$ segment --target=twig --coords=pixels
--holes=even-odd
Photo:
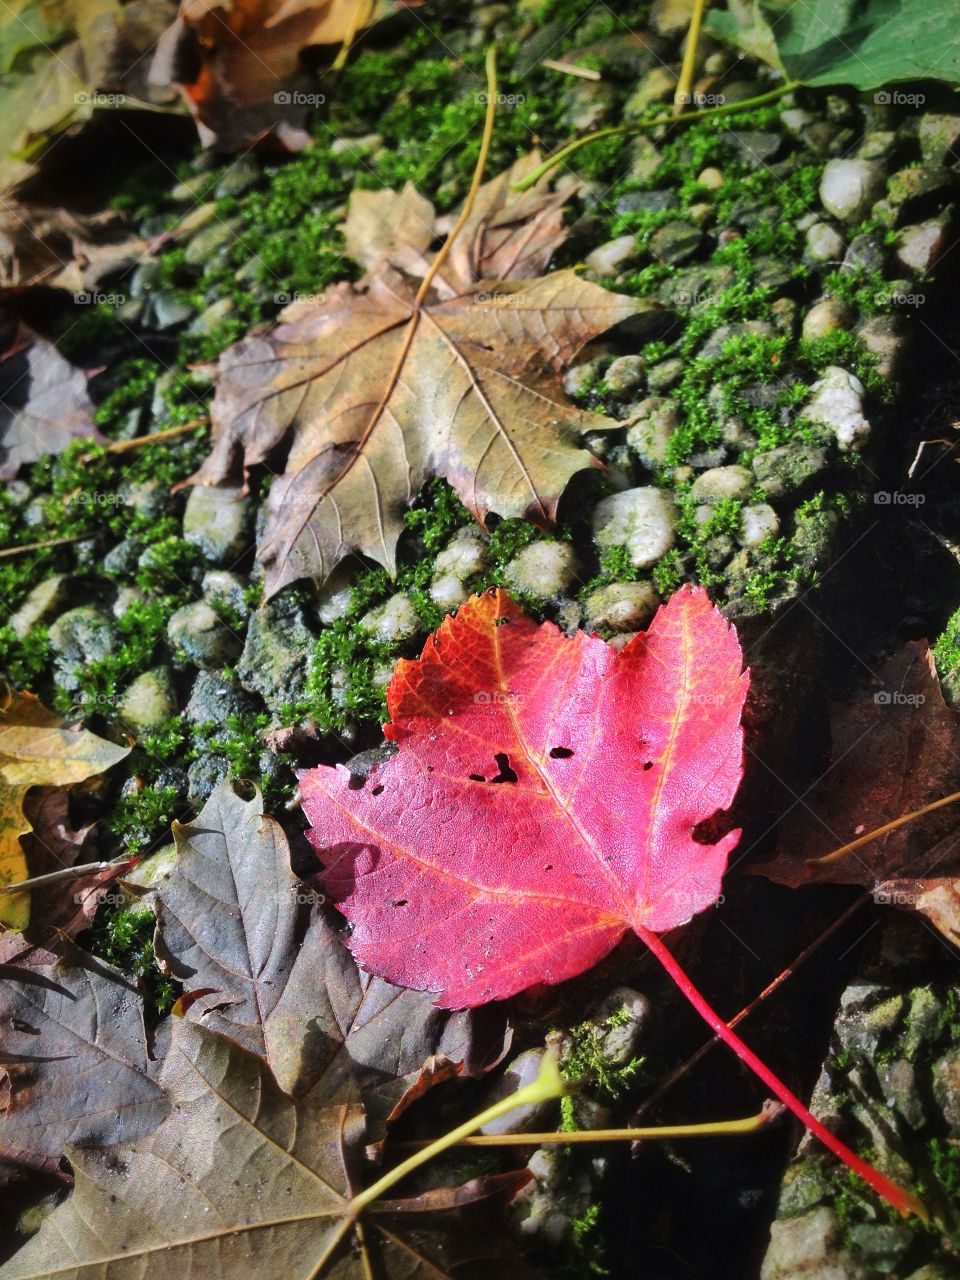
[[[146,434],[126,440],[116,441],[105,447],[104,452],[112,454],[125,452],[145,445],[170,439],[179,436],[209,423],[209,419],[204,416],[179,425]],[[95,455],[89,455],[84,458],[85,462]]]
[[[798,87],[799,82],[790,81],[775,89],[748,99],[723,104],[688,113],[679,118],[673,115],[613,127],[571,140],[550,157],[532,173],[513,186],[512,190],[525,191],[537,183],[543,176],[581,147],[604,138],[623,135],[633,132],[644,132],[656,127],[691,123],[695,121],[747,110],[778,98]]]
[[[27,544],[6,548],[0,550],[0,557],[9,557],[32,551],[44,549],[55,546],[73,543],[92,537],[91,533],[84,533]]]
[[[707,0],[695,0],[687,35],[683,61],[679,78],[674,96],[673,112],[674,116],[681,116],[684,107],[690,100],[690,90],[694,74],[698,41],[703,13],[706,7]]]
[[[543,59],[540,64],[542,67],[593,81],[598,81],[602,78],[599,71],[567,62],[550,59]]]
[[[0,885],[0,895],[15,893],[112,869],[122,870],[140,861],[140,856],[123,858],[115,861],[97,862],[76,865],[27,879],[16,883]]]

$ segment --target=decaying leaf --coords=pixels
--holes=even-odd
[[[295,303],[283,313],[284,323],[264,335],[252,335],[223,353],[212,410],[215,448],[193,480],[220,484],[243,464],[248,471],[290,439],[286,472],[271,485],[266,528],[257,553],[266,566],[266,596],[301,577],[323,580],[349,551],[361,551],[393,571],[403,514],[429,476],[444,475],[481,524],[491,510],[502,517],[523,516],[545,527],[553,523],[560,495],[573,475],[600,462],[578,443],[582,432],[614,428],[615,420],[572,407],[563,390],[562,375],[587,340],[655,304],[611,293],[565,269],[541,278],[464,282],[463,274],[478,259],[519,261],[527,271],[556,237],[542,203],[534,239],[547,234],[527,257],[518,228],[498,217],[498,196],[490,191],[489,226],[478,225],[450,267],[451,277],[421,302],[409,277],[426,265],[427,232],[432,238],[432,216],[411,192],[381,193],[383,230],[368,261],[381,263],[360,288],[344,283],[331,287],[322,301]],[[365,227],[372,222],[371,202],[363,195],[358,216]],[[393,257],[392,234],[405,272],[384,264]]]
[[[751,870],[792,887],[818,882],[862,884],[871,887],[891,878],[939,874],[948,867],[937,847],[960,824],[960,809],[951,805],[904,825],[834,861],[816,865],[810,863],[901,816],[960,789],[960,714],[944,704],[930,651],[924,642],[910,642],[878,666],[871,684],[853,700],[831,705],[832,759],[817,782],[783,820],[778,828],[776,858]]]
[[[46,708],[31,693],[14,691],[0,684],[0,884],[13,884],[28,878],[28,867],[20,839],[30,828],[24,812],[24,797],[32,786],[68,786],[103,772],[128,754],[131,748],[118,746],[82,729],[66,727],[60,717]],[[24,928],[29,920],[29,895],[25,892],[0,896],[0,921],[13,928]]]
[[[122,216],[114,210],[87,216],[77,215],[63,208],[40,208],[6,200],[0,215],[0,297],[40,284],[47,284],[77,293],[96,290],[104,278],[134,265],[149,252],[147,241],[131,236]]]
[[[0,479],[11,479],[22,464],[35,461],[46,454],[60,452],[73,439],[79,436],[101,439],[93,423],[93,406],[87,391],[87,379],[83,371],[68,363],[52,343],[21,325],[9,348],[0,357]]]
[[[266,1059],[282,1089],[297,1096],[336,1096],[347,1079],[354,1079],[364,1096],[382,1082],[416,1073],[433,1053],[457,1063],[470,1075],[492,1067],[510,1044],[505,1019],[478,1029],[473,1014],[441,1014],[421,993],[397,988],[361,973],[321,912],[322,896],[291,873],[288,842],[278,822],[264,814],[260,792],[244,801],[226,780],[217,787],[195,821],[184,826],[173,824],[178,858],[150,886],[158,920],[157,949],[177,975],[190,986],[216,990],[190,1006],[188,1017],[227,1035]]]
[[[569,639],[552,624],[535,625],[502,590],[472,598],[430,638],[419,661],[400,661],[389,688],[387,737],[398,742],[399,751],[356,788],[345,769],[320,766],[299,775],[312,839],[325,865],[322,882],[354,927],[348,943],[363,967],[405,985],[437,991],[439,1005],[455,1008],[503,998],[538,982],[555,983],[574,976],[604,956],[628,928],[663,931],[683,923],[717,899],[727,856],[740,834],[734,830],[712,845],[695,841],[696,826],[730,804],[740,782],[742,734],[739,719],[748,684],[736,636],[702,591],[683,590],[660,610],[650,628],[618,652],[583,631]]]
[[[150,75],[157,84],[177,84],[195,118],[203,145],[216,144],[220,150],[232,151],[256,142],[267,142],[295,151],[309,144],[311,135],[303,128],[311,107],[324,102],[318,84],[301,70],[299,56],[309,46],[338,45],[394,7],[395,0],[193,0],[182,0],[178,17],[159,42]]]
[[[36,1157],[57,1159],[67,1143],[109,1143],[138,1137],[155,1127],[167,1112],[167,1103],[156,1080],[156,1065],[148,1056],[141,995],[118,970],[64,942],[55,964],[23,967],[16,978],[11,973],[19,967],[7,965],[0,987],[0,1019],[10,1096],[0,1122],[0,1153],[10,1157],[26,1151]]]
[[[414,1276],[442,1280],[453,1273],[430,1255],[456,1259],[456,1250],[442,1234],[431,1245],[418,1230],[409,1244],[404,1240],[403,1216],[416,1220],[430,1205],[414,1202],[407,1216],[402,1202],[390,1202],[380,1230],[376,1207],[366,1215],[363,1240],[352,1248],[347,1237],[353,1225],[348,1199],[355,1187],[355,1159],[363,1142],[363,1113],[350,1089],[322,1104],[309,1099],[298,1102],[281,1092],[263,1061],[227,1039],[184,1020],[175,1020],[171,1045],[159,1078],[172,1107],[167,1119],[151,1134],[133,1143],[106,1149],[69,1149],[77,1180],[74,1194],[45,1221],[37,1235],[0,1271],[3,1280],[98,1277],[115,1280],[135,1274],[163,1280],[169,1277],[242,1275],[252,1280],[311,1276],[358,1280],[377,1274],[387,1280]],[[433,1196],[438,1209],[483,1199],[503,1189],[494,1178]],[[529,1174],[507,1175],[507,1194],[515,1192]],[[487,1231],[487,1256],[497,1250]]]
[[[164,101],[165,94],[147,87],[147,62],[143,57],[174,18],[174,0],[135,0],[125,5],[116,0],[14,0],[0,9],[0,74],[3,78],[0,102],[5,127],[0,162],[0,191],[27,178],[50,141],[69,127],[90,118],[96,110],[150,101]]]

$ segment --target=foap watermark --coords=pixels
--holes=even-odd
[[[497,690],[495,691],[479,691],[474,693],[473,698],[474,703],[478,705],[522,705],[524,701],[524,695],[507,691]]]
[[[712,293],[689,292],[681,291],[672,296],[671,301],[678,306],[691,306],[698,305],[715,306],[721,301],[721,295]]]
[[[127,96],[122,93],[105,93],[98,91],[79,91],[74,96],[75,105],[81,106],[104,107],[116,107],[123,106],[127,100]]]
[[[105,506],[122,505],[123,501],[122,497],[115,492],[96,491],[82,491],[69,495],[64,501],[69,505],[79,504],[84,505]]]
[[[307,294],[283,291],[274,294],[274,304],[281,306],[286,306],[296,303],[303,303],[321,305],[326,301],[325,293],[313,294]]]
[[[318,93],[308,93],[296,90],[280,90],[273,95],[273,100],[276,105],[311,107],[322,106],[326,101],[326,95]]]
[[[695,92],[681,92],[674,96],[677,104],[696,106],[698,108],[712,107],[723,105],[726,101],[725,95],[721,93],[706,93],[693,91]]]
[[[302,885],[291,886],[290,891],[294,901],[298,904],[305,905],[323,905],[328,899],[326,894],[311,890]]]
[[[910,506],[919,507],[925,503],[925,495],[921,493],[908,493],[901,491],[890,491],[882,490],[875,493],[873,499],[875,505],[882,506]]]
[[[908,906],[913,907],[917,906],[920,900],[921,894],[899,887],[879,887],[873,891],[873,901],[880,905]]]
[[[480,291],[474,293],[474,304],[479,305],[508,306],[518,304],[524,296],[520,293],[503,293],[496,291],[492,293]]]
[[[873,695],[875,704],[883,706],[922,706],[926,700],[925,694],[910,694],[897,690],[892,691],[880,690]]]
[[[899,90],[881,90],[874,93],[874,102],[878,105],[909,106],[913,107],[922,106],[926,100],[926,95],[919,93],[906,93]]]
[[[96,894],[98,904],[119,907],[124,906],[128,901],[127,895],[119,891],[109,890],[100,894],[95,888],[82,892],[74,892],[73,897],[74,905],[85,905],[93,892]]]
[[[123,306],[127,300],[126,295],[117,293],[105,293],[95,290],[82,290],[73,294],[73,302],[77,305],[90,305],[105,304],[109,306]]]
[[[879,292],[874,295],[874,303],[879,306],[894,305],[902,307],[920,308],[926,303],[925,294],[920,293],[893,291],[895,292]]]
[[[496,106],[501,107],[513,108],[525,103],[526,99],[525,95],[521,94],[505,94],[501,92],[497,92],[494,96],[494,102]],[[479,105],[487,106],[490,96],[487,92],[479,92],[475,94],[475,102]]]

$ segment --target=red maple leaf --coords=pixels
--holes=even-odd
[[[550,622],[538,626],[501,590],[472,598],[429,639],[420,660],[399,662],[387,693],[391,720],[384,732],[400,749],[360,785],[343,766],[315,768],[299,774],[311,841],[323,857],[323,886],[354,926],[349,945],[361,966],[400,985],[439,992],[436,1004],[456,1008],[504,998],[538,982],[554,983],[575,976],[607,954],[629,927],[647,944],[712,1028],[828,1146],[901,1210],[917,1211],[917,1202],[861,1161],[821,1125],[708,1006],[658,937],[716,901],[736,829],[712,845],[696,840],[697,826],[731,804],[742,777],[741,713],[749,681],[735,632],[700,589],[684,588],[659,610],[651,626],[617,653],[598,637],[579,632],[569,638]]]

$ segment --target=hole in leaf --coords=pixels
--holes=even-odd
[[[653,761],[647,761],[642,767],[643,771],[649,771],[653,766]]]
[[[573,750],[565,747],[559,746],[551,749],[549,753],[550,757],[556,759],[563,759],[572,757],[574,753]]]
[[[363,789],[367,778],[363,774],[351,773],[348,782],[348,789],[353,791]]]
[[[406,899],[395,900],[391,905],[394,907],[402,907],[408,905],[408,900]]]
[[[377,796],[381,794],[384,790],[384,786],[381,784],[379,784],[373,788],[371,793],[373,796]]]
[[[516,783],[519,777],[510,765],[507,753],[502,752],[495,755],[495,761],[498,767],[499,771],[498,775],[490,779],[491,783],[501,783],[505,782]]]
[[[469,779],[478,782],[485,782],[486,780],[484,775],[474,773],[469,775]]]

